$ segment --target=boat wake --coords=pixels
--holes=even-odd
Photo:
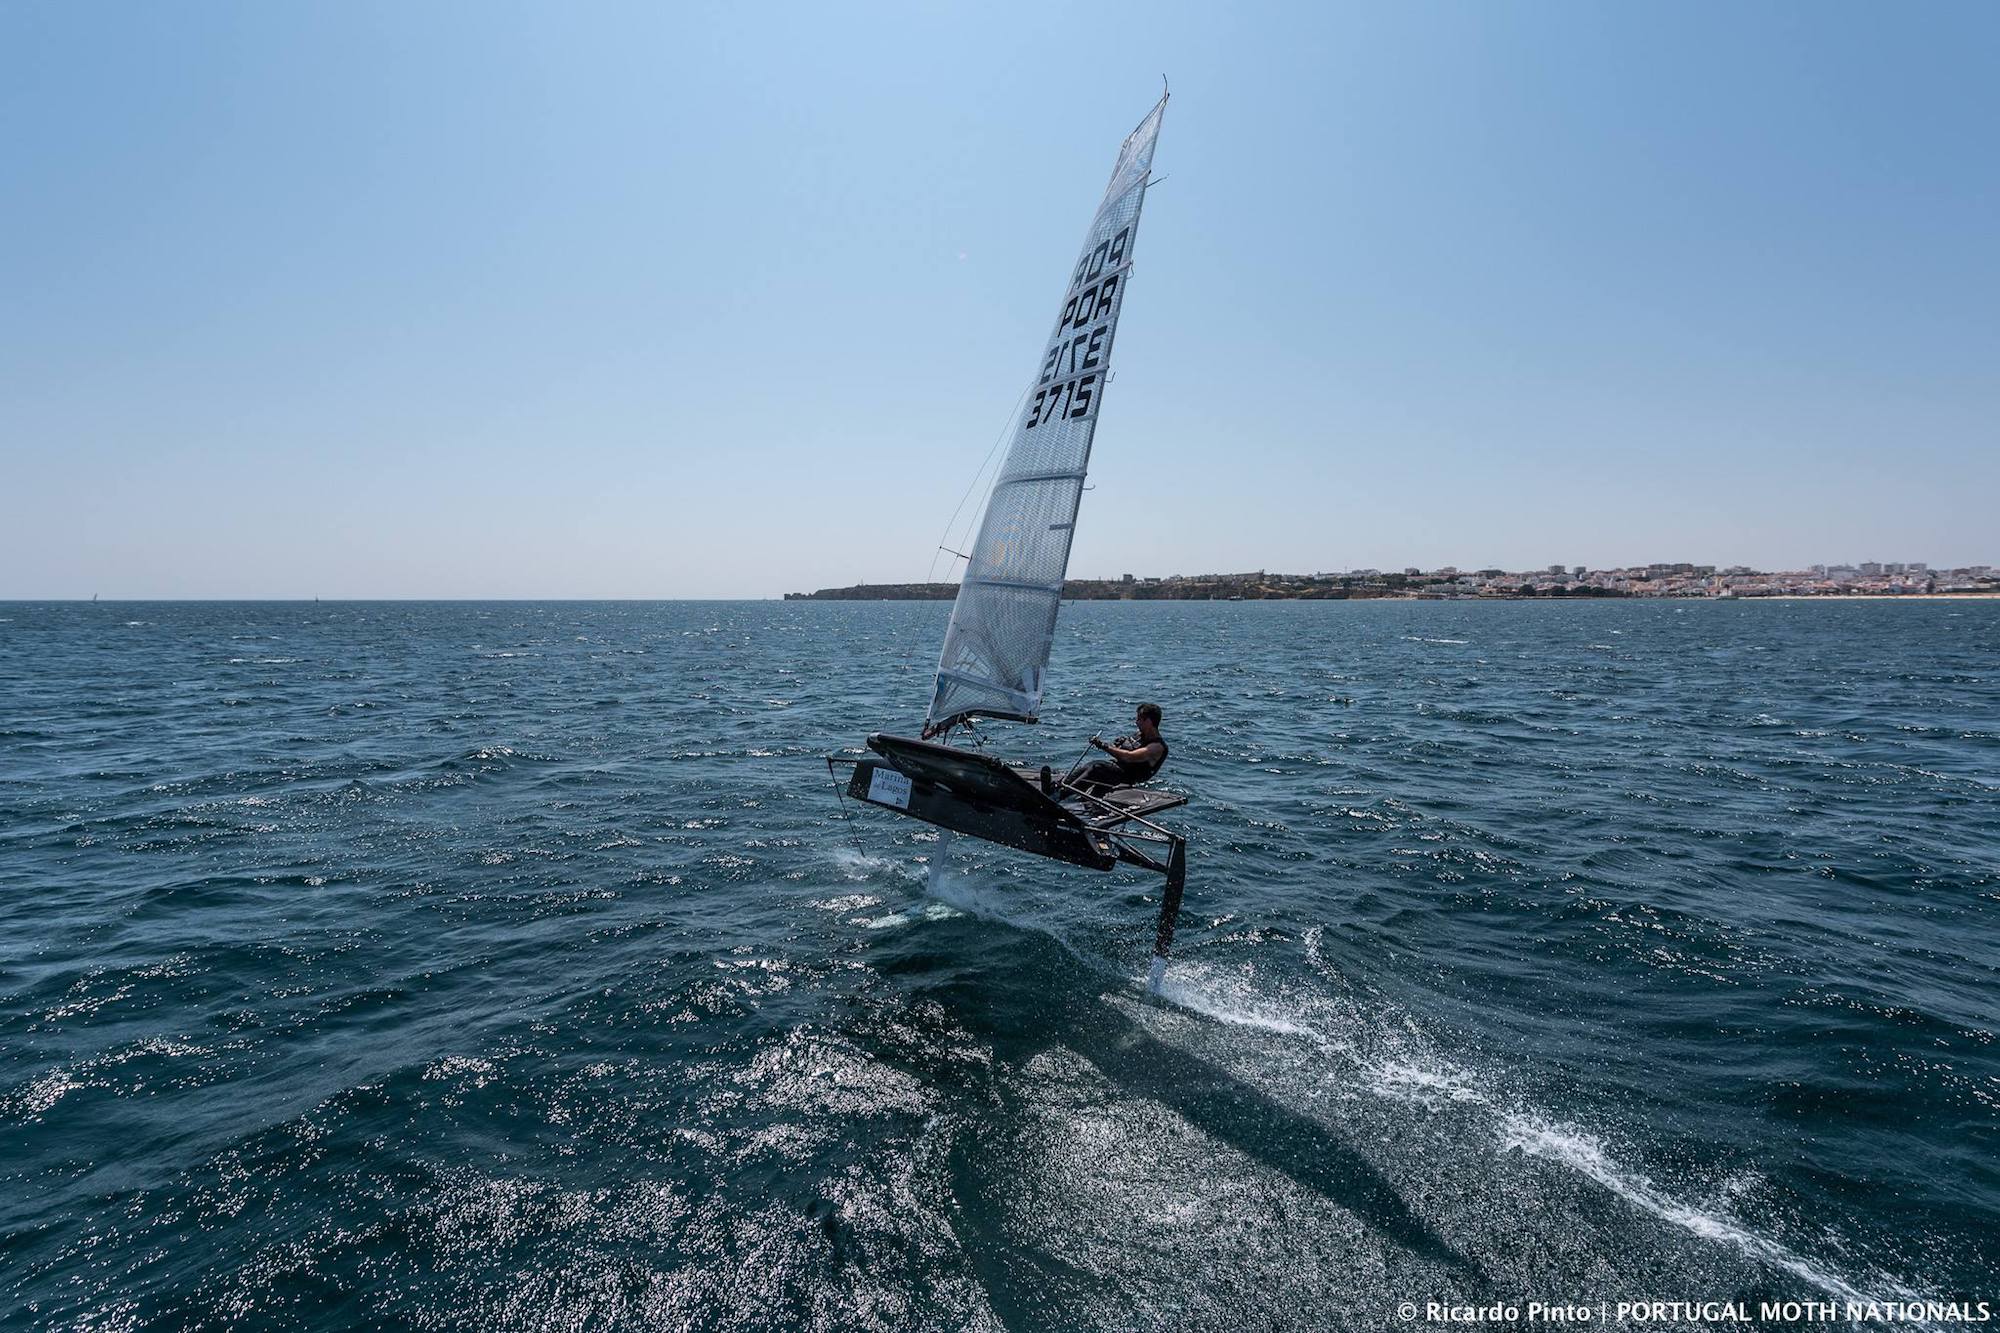
[[[966,914],[942,902],[933,902],[918,908],[886,914],[882,916],[864,920],[860,923],[865,929],[874,930],[892,929],[913,924],[920,921],[931,922],[955,919]]]
[[[1863,1281],[1846,1276],[1716,1205],[1701,1206],[1679,1196],[1607,1148],[1605,1137],[1536,1106],[1495,1077],[1457,1063],[1439,1051],[1413,1018],[1384,1001],[1352,995],[1337,969],[1320,956],[1319,931],[1309,932],[1304,942],[1308,965],[1325,990],[1288,987],[1274,996],[1248,977],[1189,958],[1175,958],[1164,970],[1137,971],[1079,947],[1060,925],[1024,907],[1018,894],[987,883],[976,865],[953,865],[948,856],[933,855],[920,883],[923,903],[864,923],[871,929],[972,917],[1034,933],[1052,942],[1107,989],[1105,999],[1136,1012],[1159,1004],[1217,1025],[1248,1030],[1309,1050],[1306,1087],[1295,1094],[1310,1097],[1329,1091],[1341,1097],[1459,1112],[1481,1131],[1470,1137],[1497,1169],[1526,1157],[1561,1168],[1659,1222],[1847,1302],[1915,1301],[1922,1295],[1903,1283],[1878,1274]],[[897,864],[893,870],[914,879],[916,868]]]
[[[1531,1112],[1509,1111],[1499,1115],[1500,1146],[1563,1165],[1591,1180],[1641,1210],[1707,1241],[1734,1247],[1745,1256],[1788,1273],[1841,1300],[1855,1303],[1920,1300],[1919,1294],[1899,1283],[1885,1283],[1892,1297],[1866,1291],[1772,1239],[1736,1221],[1677,1200],[1642,1174],[1615,1161],[1596,1138],[1575,1127],[1543,1119]]]
[[[1873,1291],[1724,1211],[1687,1202],[1611,1152],[1600,1135],[1546,1113],[1492,1079],[1455,1063],[1434,1049],[1411,1019],[1388,1006],[1361,1004],[1328,997],[1274,999],[1259,994],[1245,979],[1186,961],[1171,969],[1159,998],[1202,1018],[1308,1045],[1333,1065],[1315,1077],[1380,1102],[1417,1104],[1432,1112],[1447,1107],[1483,1119],[1495,1160],[1525,1155],[1560,1167],[1597,1185],[1626,1204],[1697,1239],[1731,1249],[1743,1257],[1807,1283],[1837,1300],[1857,1302],[1919,1301],[1922,1294],[1903,1283],[1877,1274],[1867,1280]],[[1316,953],[1319,941],[1309,936],[1308,951]]]
[[[916,868],[899,859],[870,854],[850,847],[835,847],[829,852],[844,879],[862,881],[883,877],[901,880],[913,884],[918,883],[922,875]]]

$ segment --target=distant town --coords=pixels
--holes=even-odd
[[[1395,573],[1371,568],[1309,574],[1246,573],[1066,580],[1064,597],[1081,600],[1202,600],[1363,599],[1486,600],[1561,597],[1745,598],[1823,597],[2000,596],[2000,570],[1988,565],[1933,570],[1926,562],[1869,562],[1850,565],[1816,565],[1804,570],[1775,572],[1689,563],[1662,563],[1603,569],[1558,565],[1520,573],[1495,569],[1461,570],[1451,565],[1425,571],[1412,566]],[[958,583],[864,584],[786,595],[786,600],[953,600]]]

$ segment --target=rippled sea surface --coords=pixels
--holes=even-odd
[[[1147,697],[1162,703],[1192,849],[1187,911],[1163,1000],[1143,993],[1157,879],[1092,873],[959,839],[934,886],[928,829],[837,802],[822,756],[918,722],[948,607],[937,604],[0,604],[0,1322],[54,1327],[1395,1328],[1400,1301],[2000,1298],[2000,603],[1079,604],[1063,609],[1045,724],[988,730],[1009,757],[1065,763]]]

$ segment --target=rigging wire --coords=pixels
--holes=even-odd
[[[852,823],[853,815],[848,811],[845,791],[834,768],[835,760],[833,756],[827,756],[827,765],[836,796],[841,822],[845,824],[858,858],[864,861],[868,858],[859,836]]]
[[[968,501],[1005,441],[1011,433],[1027,394],[1033,382],[1023,388],[1000,431],[947,522],[945,529],[931,559],[931,564],[926,576],[927,583],[933,580],[939,551],[951,550],[952,546],[965,545],[963,539],[953,542],[951,534]],[[990,496],[990,484],[986,490]],[[968,537],[971,528],[968,522]],[[955,555],[959,555],[958,551],[951,551]]]
[[[924,580],[926,584],[934,581],[939,552],[948,551],[959,559],[970,559],[952,547],[967,545],[965,540],[952,541],[952,532],[962,511],[999,452],[1001,446],[1011,435],[1029,391],[1033,387],[1032,382],[1022,389],[994,441],[948,520],[940,541],[934,551]],[[914,637],[903,658],[905,666],[915,657],[918,649]],[[971,536],[971,522],[967,521],[967,537]],[[989,484],[985,493],[990,497],[992,488]],[[999,477],[995,471],[994,482]]]

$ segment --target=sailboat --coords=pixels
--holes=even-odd
[[[949,834],[964,834],[1098,871],[1130,864],[1165,876],[1151,967],[1151,986],[1157,991],[1171,947],[1185,883],[1186,841],[1151,817],[1187,802],[1184,795],[1135,787],[1096,790],[1055,778],[1049,768],[1016,767],[982,751],[949,743],[981,718],[1036,723],[1094,434],[1100,418],[1115,334],[1132,270],[1134,245],[1167,96],[1161,99],[1125,140],[1076,262],[969,554],[945,637],[926,720],[919,737],[872,733],[868,758],[829,757],[829,766],[852,765],[845,792],[861,802],[939,826]]]

